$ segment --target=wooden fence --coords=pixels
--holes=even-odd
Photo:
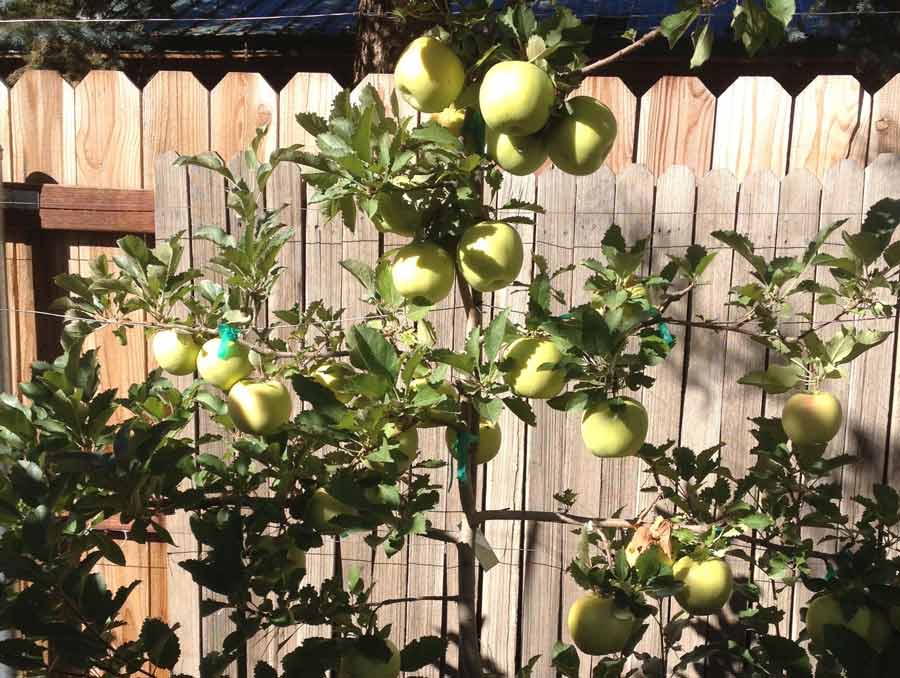
[[[589,78],[583,89],[607,102],[615,111],[621,130],[607,167],[590,177],[575,179],[552,169],[533,177],[507,179],[503,195],[539,200],[547,209],[535,227],[521,230],[529,252],[543,255],[556,268],[594,254],[607,224],[618,223],[630,238],[653,234],[652,268],[694,241],[715,247],[708,234],[715,229],[738,227],[768,252],[798,248],[820,224],[845,216],[855,225],[869,204],[886,195],[900,196],[900,158],[900,132],[900,75],[872,96],[848,76],[820,76],[794,98],[770,78],[740,78],[717,99],[695,78],[665,77],[638,99],[616,78]],[[6,147],[4,175],[20,182],[40,171],[61,182],[112,188],[155,188],[158,235],[226,220],[222,186],[204,171],[173,168],[171,150],[188,153],[214,148],[228,159],[245,146],[258,124],[271,124],[264,150],[288,143],[310,143],[292,117],[303,109],[326,114],[338,86],[328,74],[299,74],[277,94],[258,74],[232,73],[209,92],[190,73],[160,73],[140,92],[121,73],[93,72],[74,89],[54,73],[33,71],[0,93],[0,145]],[[535,653],[547,654],[556,638],[565,639],[564,614],[576,591],[563,572],[572,552],[575,538],[560,526],[525,523],[491,523],[486,534],[502,562],[481,577],[483,653],[506,675]],[[764,365],[765,354],[751,343],[697,331],[680,334],[675,354],[660,371],[657,387],[642,396],[651,414],[651,441],[671,439],[698,448],[726,439],[729,464],[745,468],[751,443],[745,419],[777,407],[777,401],[734,382],[747,369]],[[598,461],[583,452],[575,419],[538,405],[538,429],[528,429],[504,414],[504,448],[483,474],[480,501],[486,508],[554,508],[553,493],[568,487],[578,492],[577,513],[606,515],[623,506],[627,515],[642,507],[641,476],[636,461]],[[392,242],[361,222],[355,236],[303,209],[305,189],[293,168],[281,168],[266,198],[269,204],[291,203],[286,219],[297,232],[282,256],[288,272],[271,301],[274,308],[319,299],[345,307],[350,318],[366,313],[356,283],[336,265],[342,257],[372,261]],[[196,672],[200,653],[215,648],[229,629],[224,617],[199,618],[199,593],[174,563],[195,551],[183,521],[177,516],[170,526],[180,541],[175,549],[125,543],[128,569],[104,566],[113,586],[139,576],[143,581],[121,637],[130,637],[144,616],[159,615],[183,625],[181,672]],[[846,496],[869,492],[872,482],[898,477],[891,459],[900,408],[893,396],[896,344],[890,341],[862,358],[839,388],[847,413],[843,440],[867,461],[840,477]],[[390,561],[355,539],[342,544],[342,555],[377,582],[378,598],[454,595],[455,555],[438,544],[417,539]],[[55,233],[52,246],[10,223],[7,227],[8,306],[23,311],[36,309],[34,271],[77,269],[113,245],[109,234]],[[382,620],[392,623],[397,643],[428,633],[456,634],[455,606],[432,600],[385,608]],[[724,318],[726,289],[747,274],[726,252],[707,272],[712,284],[698,290],[677,311]],[[124,351],[109,337],[99,337],[106,383],[123,386],[139,379],[151,365],[139,332]],[[34,315],[10,313],[13,378],[20,381],[37,351]],[[459,344],[464,333],[458,298],[432,314],[443,342]],[[251,657],[276,661],[311,630],[291,630],[251,647]],[[456,530],[459,506],[451,492],[432,519],[437,525]],[[583,301],[584,271],[575,270],[558,281],[572,300]],[[326,548],[309,558],[313,581],[329,574],[334,549]],[[783,630],[795,633],[802,598],[778,601],[789,613]],[[522,296],[498,292],[490,305],[524,311]],[[429,431],[420,436],[425,452],[443,454],[442,432]],[[191,241],[191,261],[196,267],[209,259],[208,243]],[[456,652],[451,643],[446,671],[434,669],[424,675],[452,675]],[[390,92],[390,76],[369,77],[383,94]],[[435,481],[446,485],[446,471],[435,471]],[[534,675],[550,675],[544,659]],[[743,568],[742,574],[759,581],[760,574]]]

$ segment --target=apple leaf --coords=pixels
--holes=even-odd
[[[660,24],[660,29],[662,33],[667,39],[671,49],[680,40],[694,21],[699,15],[699,6],[694,6],[664,17]]]
[[[147,654],[151,662],[159,668],[168,669],[174,668],[180,656],[180,644],[178,638],[173,629],[159,619],[151,618],[145,620],[142,626],[140,634],[140,641],[145,646]]]
[[[741,384],[761,387],[766,393],[773,394],[784,393],[795,387],[800,382],[803,375],[801,368],[793,365],[771,365],[766,370],[758,371],[750,371],[737,381]]]
[[[426,666],[439,661],[446,649],[446,641],[436,636],[425,636],[414,640],[404,647],[401,653],[401,671],[406,672],[418,671]]]
[[[710,58],[713,46],[714,36],[710,23],[708,20],[702,28],[693,35],[694,49],[692,57],[690,61],[690,69],[699,68]]]
[[[350,259],[340,260],[339,265],[350,273],[362,284],[366,291],[370,292],[375,289],[375,273],[370,266],[361,261]]]
[[[551,665],[558,673],[567,678],[578,678],[580,665],[580,661],[578,653],[574,646],[560,642],[556,642],[552,650],[551,656],[552,658]]]
[[[347,335],[347,341],[352,351],[358,352],[367,369],[386,378],[390,384],[394,384],[399,376],[400,362],[396,350],[377,329],[361,324],[352,327]]]

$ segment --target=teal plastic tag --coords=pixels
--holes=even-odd
[[[836,573],[829,563],[827,567],[826,573],[824,578],[826,582],[830,582],[836,579]]]
[[[231,357],[235,348],[239,334],[238,330],[234,327],[227,323],[223,323],[219,325],[218,330],[220,341],[218,352],[218,357],[223,360]]]
[[[672,334],[667,324],[662,321],[658,321],[658,334],[666,343],[670,348],[674,346],[676,342],[675,338]],[[651,317],[658,318],[660,315],[656,308],[651,308],[649,312]]]
[[[452,449],[452,454],[457,462],[457,469],[456,476],[459,481],[463,483],[468,483],[468,452],[469,446],[478,442],[478,436],[473,434],[468,431],[458,432],[457,437]]]

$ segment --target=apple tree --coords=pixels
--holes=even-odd
[[[446,542],[458,560],[461,676],[484,676],[476,622],[477,544],[487,521],[534,520],[569,524],[581,534],[567,574],[584,590],[565,616],[574,645],[545,648],[557,673],[575,677],[586,656],[597,656],[594,677],[678,675],[700,661],[738,676],[891,676],[900,658],[900,495],[886,484],[846,500],[861,505],[862,519],[849,521],[833,474],[857,460],[849,451],[825,452],[841,425],[843,406],[823,385],[844,376],[848,363],[891,337],[865,321],[893,316],[898,292],[900,202],[886,199],[874,204],[857,231],[839,221],[821,230],[800,255],[767,258],[736,230],[713,235],[747,263],[751,279],[726,293],[740,319],[674,318],[668,310],[700,285],[715,253],[693,244],[655,273],[643,274],[649,240],[627,242],[618,226],[609,227],[596,254],[584,261],[591,303],[572,306],[554,286],[557,276],[539,256],[523,277],[523,245],[515,226],[543,211],[540,205],[495,200],[506,174],[530,174],[549,161],[570,174],[587,175],[601,167],[616,137],[616,119],[601,101],[571,94],[595,65],[585,59],[586,30],[564,7],[538,18],[529,6],[473,3],[455,13],[412,3],[406,11],[437,26],[411,42],[396,64],[395,89],[424,119],[401,116],[397,94],[386,103],[369,87],[354,101],[343,91],[327,118],[301,111],[296,119],[316,140],[316,148],[286,147],[260,158],[260,133],[245,156],[248,178],[237,177],[214,152],[178,160],[222,175],[240,233],[213,224],[192,234],[213,244],[217,253],[203,270],[186,266],[182,233],[149,247],[137,237],[122,238],[117,256],[94,260],[88,273],[58,276],[66,322],[58,359],[34,364],[30,381],[0,400],[0,570],[4,577],[0,627],[18,635],[0,642],[0,660],[30,675],[126,677],[175,668],[181,652],[177,629],[158,619],[145,619],[136,641],[111,642],[133,585],[111,591],[95,567],[101,559],[124,565],[122,549],[95,525],[113,515],[130,524],[133,538],[174,542],[160,517],[184,511],[201,550],[181,565],[211,597],[201,602],[201,614],[226,613],[235,626],[220,648],[201,657],[200,676],[290,677],[394,678],[440,660],[447,640],[425,636],[400,647],[390,626],[380,624],[377,585],[342,567],[318,587],[306,581],[306,553],[343,534],[358,533],[390,558],[414,538]],[[743,475],[725,465],[721,444],[699,451],[647,437],[650,412],[633,395],[654,385],[654,368],[669,358],[674,323],[706,328],[767,347],[768,369],[746,374],[740,382],[768,393],[792,393],[780,416],[752,419],[753,463]],[[533,399],[580,418],[584,448],[562,452],[595,456],[598,474],[624,457],[639,457],[656,500],[639,516],[576,516],[569,510],[478,510],[478,473],[501,449],[500,414],[506,409],[530,426],[540,426]],[[280,274],[279,252],[293,233],[260,198],[280,163],[297,163],[323,215],[353,229],[361,213],[381,231],[409,240],[377,261],[342,260],[372,310],[361,320],[318,301],[264,312]],[[93,331],[112,323],[123,340],[136,311],[148,319],[147,335],[159,368],[121,395],[100,385],[98,355],[83,344]],[[766,603],[755,585],[733,577],[734,559],[746,560],[769,577],[775,592],[801,585],[813,593],[798,641],[779,634],[785,611]],[[788,22],[788,4],[745,1],[735,11],[735,34],[757,50]],[[247,643],[262,634],[297,625],[326,626],[331,632],[304,640],[277,665],[247,663]],[[685,649],[680,636],[694,618],[719,613],[736,594],[746,603],[729,638]],[[428,316],[455,288],[466,306],[467,336],[462,348],[439,345]],[[657,30],[674,42],[693,26],[700,61],[707,40],[706,3],[690,3]],[[420,450],[418,429],[443,425],[457,480],[449,489],[434,484],[429,471],[445,464],[446,450]],[[482,293],[517,286],[529,301],[523,318],[501,309],[484,325]],[[458,492],[464,515],[459,531],[439,530],[428,518],[444,491]],[[653,657],[638,645],[650,633],[660,634],[662,653]],[[193,435],[198,410],[215,424],[215,432]],[[812,322],[808,303],[833,310],[830,321]],[[845,246],[839,255],[822,251],[839,233]],[[178,389],[168,377],[193,375],[192,384]],[[531,677],[537,657],[522,665],[517,678]],[[576,497],[561,487],[558,499],[569,508]]]

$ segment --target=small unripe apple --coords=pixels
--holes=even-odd
[[[505,61],[492,66],[485,75],[479,90],[479,106],[486,125],[498,132],[515,136],[526,136],[534,134],[543,128],[549,119],[555,99],[555,88],[547,73],[534,64],[523,61]]]
[[[247,348],[237,342],[232,342],[231,346],[226,347],[228,351],[226,359],[219,357],[221,338],[213,338],[204,343],[198,355],[196,364],[198,373],[201,378],[225,391],[229,390],[234,384],[248,376],[252,370],[252,366],[248,358],[249,352]]]
[[[479,427],[478,440],[474,455],[474,464],[483,464],[488,462],[495,458],[500,449],[502,440],[501,430],[498,423],[492,422],[482,418],[479,422]],[[449,448],[453,448],[457,439],[457,432],[453,427],[447,427],[445,435],[445,439]]]
[[[613,401],[603,401],[587,409],[582,418],[581,431],[584,444],[594,456],[614,458],[632,456],[638,452],[645,441],[648,429],[648,415],[642,404],[628,397],[623,397]]]
[[[314,492],[307,505],[305,520],[315,529],[322,533],[329,534],[335,534],[341,532],[343,528],[332,521],[341,516],[354,516],[358,514],[356,509],[335,498],[324,489],[320,488]]]
[[[567,625],[573,641],[577,648],[588,655],[602,655],[621,652],[635,629],[636,619],[630,609],[617,607],[613,598],[601,596],[593,593],[589,593],[577,599],[568,610]]]
[[[346,404],[352,399],[353,394],[345,391],[344,388],[346,380],[354,373],[351,367],[339,362],[332,362],[323,365],[316,369],[311,376],[313,380],[332,391],[339,402]]]
[[[547,134],[547,148],[552,162],[564,172],[574,175],[590,175],[601,167],[613,145],[617,132],[616,120],[610,109],[600,102],[588,96],[579,96],[568,100],[567,105],[573,111],[553,123]]]
[[[522,240],[516,229],[506,223],[498,222],[482,222],[466,229],[461,236],[457,252],[457,256],[462,274],[466,281],[475,289],[482,292],[496,291],[509,285],[518,275],[522,267],[524,255]]]
[[[273,432],[288,422],[291,417],[293,405],[289,391],[282,382],[275,379],[261,382],[240,381],[232,386],[229,391],[227,403],[229,415],[238,429],[244,432],[262,435]]]
[[[451,48],[435,38],[422,36],[412,41],[400,56],[394,72],[394,82],[396,90],[407,103],[420,112],[433,113],[440,112],[454,102],[462,91],[465,81],[465,71],[462,62]]]
[[[421,222],[421,215],[413,204],[401,191],[387,189],[378,193],[376,198],[378,207],[373,219],[376,229],[383,233],[390,233],[401,236],[414,237]]]
[[[152,345],[153,354],[156,361],[162,369],[171,374],[181,376],[190,374],[194,371],[200,349],[191,334],[174,330],[165,330],[157,333],[153,336]]]
[[[730,566],[722,559],[712,558],[699,562],[688,556],[684,556],[677,561],[673,568],[673,575],[675,579],[682,582],[685,587],[675,596],[678,602],[689,614],[702,615],[714,614],[721,610],[730,598],[733,587],[733,577]]]
[[[890,635],[890,628],[884,615],[879,611],[867,605],[858,607],[851,618],[847,618],[837,598],[831,594],[824,594],[815,598],[810,602],[806,615],[806,627],[813,644],[822,649],[825,645],[826,626],[840,626],[848,629],[862,638],[874,649],[880,652],[885,648]]]
[[[400,294],[409,300],[422,299],[433,305],[447,297],[452,289],[455,278],[455,269],[453,260],[447,252],[437,244],[429,242],[416,242],[395,250],[392,267],[392,276],[395,287]]]
[[[417,424],[419,428],[430,428],[448,425],[456,421],[458,417],[456,404],[459,398],[456,388],[447,381],[443,381],[438,384],[429,384],[426,378],[419,378],[410,381],[410,388],[414,391],[427,384],[432,388],[445,395],[447,399],[429,408],[425,418]]]
[[[513,175],[522,176],[530,174],[539,169],[547,159],[548,153],[543,139],[539,135],[523,136],[512,136],[500,133],[491,128],[486,128],[486,146],[488,154],[503,169]]]
[[[354,650],[343,656],[341,660],[338,678],[395,678],[399,675],[401,667],[401,657],[398,648],[390,639],[384,640],[391,652],[391,656],[387,662],[382,662],[364,655],[359,650]]]
[[[431,114],[431,120],[435,121],[456,136],[459,136],[462,132],[463,126],[465,121],[466,113],[465,109],[458,109],[452,104],[440,112]]]
[[[553,398],[561,392],[566,382],[566,374],[564,370],[552,367],[561,361],[563,356],[558,347],[549,339],[530,337],[522,337],[511,343],[505,351],[505,358],[513,363],[512,369],[504,374],[504,378],[508,386],[518,395],[525,398],[544,399]]]
[[[795,444],[804,446],[828,443],[839,431],[842,421],[842,408],[840,402],[833,394],[826,392],[803,392],[792,395],[785,403],[782,414],[782,426],[789,439]]]

